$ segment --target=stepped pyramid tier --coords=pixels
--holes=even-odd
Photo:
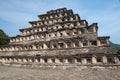
[[[113,52],[110,46],[109,41],[110,36],[98,36],[98,27],[97,23],[94,23],[90,25],[87,24],[89,23],[85,20],[81,20],[80,15],[73,13],[72,9],[68,10],[67,8],[59,8],[61,9],[51,10],[46,13],[47,14],[38,15],[38,20],[34,21],[29,21],[29,28],[19,29],[20,33],[19,35],[10,38],[10,42],[9,45],[7,45],[0,47],[0,62],[3,63],[12,64],[16,63],[25,64],[29,63],[32,64],[51,65],[72,65],[70,64],[79,65],[101,65],[105,64],[110,65],[120,65],[120,55],[117,54]]]

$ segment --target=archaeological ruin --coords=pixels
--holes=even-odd
[[[103,66],[108,65],[119,66],[120,64],[120,54],[114,53],[109,43],[109,36],[98,36],[98,27],[97,23],[94,23],[90,25],[87,24],[89,23],[85,20],[81,20],[80,16],[79,15],[74,13],[71,9],[63,8],[59,8],[61,9],[51,10],[46,13],[47,14],[38,15],[38,20],[36,21],[30,21],[29,24],[30,24],[28,28],[20,29],[20,34],[14,37],[12,37],[11,36],[9,45],[1,46],[0,49],[0,63],[3,64],[28,64],[35,65],[54,66],[60,66],[64,65],[68,66],[70,65],[74,66],[89,65],[98,65]]]

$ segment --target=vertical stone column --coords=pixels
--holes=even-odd
[[[97,64],[97,61],[95,56],[92,57],[92,62],[93,64]]]
[[[10,43],[12,43],[12,39],[10,39]]]
[[[100,42],[101,41],[97,40],[97,46],[101,46]]]
[[[57,41],[57,48],[61,48],[59,44],[58,43]]]
[[[3,57],[2,60],[3,64],[5,61],[5,59]]]
[[[7,62],[7,58],[4,58],[5,62]]]
[[[52,60],[53,59],[48,59],[48,61],[47,59],[48,63],[53,63]]]
[[[9,62],[8,58],[5,58],[5,62],[9,63],[7,62]]]
[[[18,59],[18,62],[21,63],[22,61],[22,59]]]
[[[0,62],[4,63],[4,59],[2,58],[1,57]]]
[[[39,30],[40,31],[42,31],[40,27]]]
[[[35,29],[35,32],[37,32],[37,29]]]
[[[39,37],[40,36],[36,35],[36,38],[39,39]]]
[[[43,27],[43,31],[46,31],[46,29],[47,28]],[[48,22],[47,21],[47,23],[48,23]]]
[[[22,41],[22,38],[20,38],[20,41]]]
[[[45,63],[44,59],[41,58],[40,61],[40,63]]]
[[[54,33],[51,33],[51,37],[54,37]]]
[[[9,62],[8,57],[7,59],[6,57],[6,62],[10,63]]]
[[[66,23],[64,26],[66,29],[68,27]]]
[[[39,47],[39,49],[43,49],[41,44]]]
[[[19,42],[18,38],[16,38],[16,42]]]
[[[78,20],[79,20],[78,16],[76,14],[75,19]]]
[[[25,63],[29,62],[24,58],[23,57],[23,62]]]
[[[14,58],[14,62],[18,62],[16,58]]]
[[[9,61],[12,62],[13,62],[12,58],[10,58]]]
[[[103,56],[102,58],[104,64],[105,62],[105,65],[108,61],[106,56]]]
[[[74,42],[73,44],[72,42],[72,47],[76,47]]]
[[[52,45],[51,43],[51,48],[54,49],[53,43]]]
[[[9,62],[8,58],[4,58],[4,62],[8,62],[7,63]]]
[[[32,63],[32,59],[28,59],[29,62]]]
[[[82,58],[82,64],[87,64],[87,59],[86,58]]]
[[[16,52],[18,50],[17,46],[14,48]]]
[[[78,63],[77,59],[74,59],[74,63]]]
[[[39,22],[37,22],[37,26],[40,26]]]
[[[93,32],[96,32],[96,27],[93,27]]]
[[[46,33],[46,38],[49,39],[49,35],[47,34]]]
[[[4,48],[4,51],[6,51],[6,48]]]
[[[60,32],[57,32],[57,36],[60,36]]]
[[[65,20],[66,21],[68,21],[67,17]]]
[[[35,63],[38,63],[39,62],[38,59],[35,59]]]
[[[66,36],[67,36],[66,31],[63,31],[63,35]]]
[[[5,51],[7,51],[7,47],[6,46]]]
[[[4,51],[6,51],[6,48],[4,48]]]
[[[64,63],[69,63],[68,60],[69,59],[64,59]]]
[[[68,48],[68,46],[65,42],[64,44],[65,48]]]
[[[55,63],[61,63],[59,59],[55,59]]]
[[[9,51],[9,49],[10,48],[6,47],[6,51]]]
[[[15,49],[15,47],[12,47],[12,51],[16,50]]]
[[[91,45],[90,41],[87,41],[87,45],[90,46],[91,46]]]
[[[31,35],[31,39],[34,39],[34,37],[35,36]]]
[[[48,49],[47,45],[44,43],[43,44],[44,49]]]
[[[10,46],[9,48],[8,48],[10,52],[11,50]]]
[[[79,42],[79,46],[82,47],[83,46],[80,40]]]
[[[30,24],[29,27],[32,27],[32,24]]]
[[[32,47],[33,50],[36,50],[36,46],[34,44]]]
[[[78,30],[78,34],[81,34],[81,30]]]
[[[119,64],[120,62],[118,58],[119,57],[114,57],[114,62],[117,64]]]
[[[59,47],[58,42],[56,42],[56,47],[58,50]]]
[[[27,50],[27,47],[26,46],[22,47],[25,49],[22,50]]]

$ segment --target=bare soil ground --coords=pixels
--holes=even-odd
[[[116,68],[112,69],[108,68],[104,68],[90,69],[91,68],[85,69],[78,69],[80,70],[74,69],[67,70],[55,69],[45,69],[47,70],[39,69],[35,69],[25,68],[9,67],[0,66],[0,80],[120,80],[120,68]]]

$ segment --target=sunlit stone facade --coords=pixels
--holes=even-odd
[[[119,55],[114,53],[111,49],[109,42],[109,36],[98,36],[97,31],[98,33],[98,27],[97,23],[94,23],[90,25],[87,24],[89,23],[85,20],[81,20],[80,16],[79,15],[74,13],[72,10],[68,10],[65,8],[59,8],[61,9],[51,10],[46,13],[47,14],[38,15],[38,18],[40,18],[36,21],[31,21],[29,22],[29,26],[28,28],[20,29],[20,35],[18,35],[15,37],[11,37],[9,45],[4,46],[0,47],[0,62],[3,63],[15,63],[24,64],[28,63],[32,64],[36,64],[57,65],[69,65],[73,64],[78,65],[101,65],[106,64],[119,65],[120,63],[120,59]]]

